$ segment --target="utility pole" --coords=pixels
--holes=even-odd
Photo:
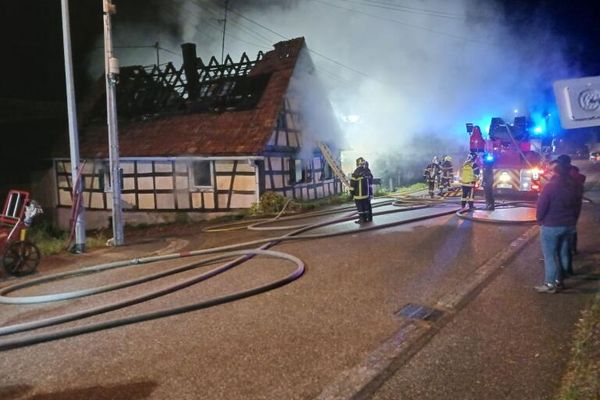
[[[68,113],[68,119],[70,146],[71,170],[71,176],[73,192],[72,195],[72,201],[75,214],[73,224],[75,224],[75,243],[72,250],[77,253],[81,253],[85,251],[85,229],[84,208],[81,199],[83,186],[79,169],[80,162],[79,151],[77,117],[72,63],[70,31],[69,12],[69,7],[68,0],[61,0],[62,25],[63,37],[65,72],[66,89]]]
[[[119,70],[118,59],[113,56],[112,32],[111,21],[111,14],[116,14],[116,7],[112,4],[111,0],[103,0],[104,28],[105,60],[106,91],[107,105],[107,118],[109,150],[109,161],[112,195],[112,213],[113,245],[119,246],[124,244],[123,223],[123,218],[121,200],[121,177],[119,161],[119,146],[116,101],[116,85],[118,81]]]
[[[226,26],[227,22],[228,6],[229,0],[225,0],[225,6],[223,24],[224,22],[223,34],[222,43],[222,47],[221,64],[223,64],[224,60],[224,48],[225,44]]]

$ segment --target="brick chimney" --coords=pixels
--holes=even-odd
[[[195,99],[198,91],[199,83],[199,77],[197,69],[197,64],[196,45],[193,43],[183,43],[181,46],[182,50],[183,62],[183,66],[187,82],[186,87],[188,94],[188,99]]]

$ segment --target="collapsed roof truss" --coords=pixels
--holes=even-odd
[[[194,111],[213,110],[217,111],[224,108],[235,109],[239,106],[246,107],[250,105],[248,98],[256,99],[258,93],[238,93],[234,96],[236,88],[243,87],[246,92],[264,89],[264,82],[252,85],[247,83],[243,84],[243,80],[249,80],[248,76],[257,63],[263,58],[264,54],[259,52],[256,59],[252,60],[244,52],[238,62],[234,62],[228,54],[221,65],[213,55],[206,64],[201,58],[197,58],[198,83],[200,90],[190,98],[189,87],[183,66],[178,69],[171,62],[162,65],[122,67],[120,81],[117,87],[117,105],[120,117],[132,118],[181,111],[185,111],[190,103],[200,103],[190,105]],[[237,103],[226,107],[227,103],[237,99]],[[98,107],[96,114],[103,113],[103,107]],[[218,106],[211,107],[214,103]],[[246,102],[240,103],[240,99]]]

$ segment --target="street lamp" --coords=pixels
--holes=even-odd
[[[112,193],[112,217],[113,239],[112,244],[116,246],[124,244],[123,224],[122,220],[121,191],[119,157],[119,146],[116,101],[116,85],[118,81],[119,70],[118,59],[113,56],[112,29],[110,15],[116,13],[116,7],[112,4],[111,0],[103,0],[104,28],[105,60],[106,93],[107,103],[107,116],[109,151],[109,163]]]

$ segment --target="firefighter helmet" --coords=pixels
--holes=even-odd
[[[468,162],[475,161],[475,160],[477,157],[476,153],[469,153],[466,160]]]
[[[363,157],[360,157],[356,159],[356,165],[357,167],[360,166],[364,165],[366,161]]]
[[[434,156],[432,160],[433,165],[434,164],[438,164],[439,162],[438,157],[436,156]]]
[[[452,161],[452,157],[450,155],[446,155],[443,159],[443,161]]]

